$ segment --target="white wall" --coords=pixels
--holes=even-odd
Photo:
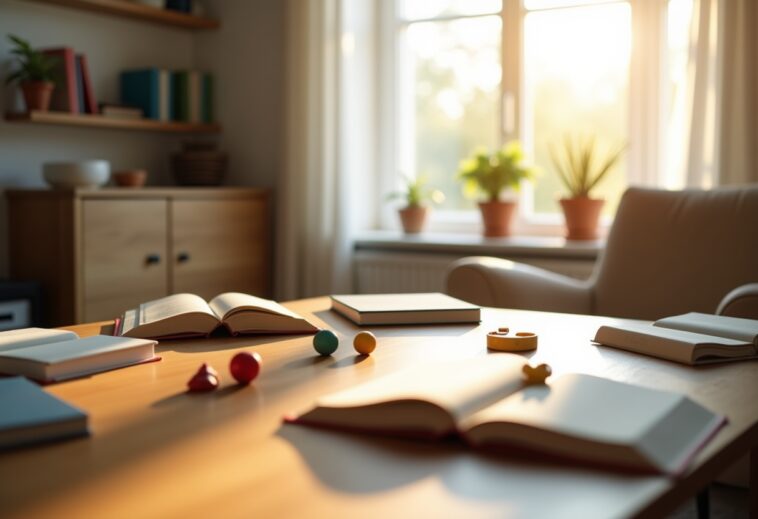
[[[87,54],[93,85],[98,101],[118,102],[118,75],[123,69],[153,66],[173,69],[195,67],[211,71],[216,75],[215,112],[225,131],[218,139],[220,148],[229,152],[230,168],[226,184],[274,187],[279,169],[282,115],[283,51],[283,8],[279,0],[210,0],[207,6],[209,12],[223,20],[219,31],[195,32],[50,5],[18,0],[0,0],[0,77],[4,78],[11,66],[7,34],[12,33],[31,41],[35,47],[69,46]],[[41,166],[45,161],[102,158],[110,160],[113,169],[141,167],[149,171],[149,185],[170,185],[169,153],[180,149],[182,140],[193,137],[115,130],[12,124],[0,119],[0,189],[22,186],[44,186],[41,176]],[[0,278],[7,276],[7,222],[5,198],[0,196]],[[0,99],[0,113],[24,107],[14,87],[4,87]]]

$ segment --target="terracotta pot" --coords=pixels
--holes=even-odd
[[[49,110],[52,92],[54,88],[53,82],[37,81],[28,81],[20,83],[25,102],[27,111],[41,111],[45,112]]]
[[[511,222],[516,206],[516,202],[510,201],[492,201],[488,202],[482,202],[478,204],[481,212],[484,225],[484,237],[505,237],[511,235]]]
[[[413,206],[409,206],[398,211],[405,234],[413,234],[420,233],[423,229],[425,225],[428,213],[428,207]]]
[[[127,187],[138,188],[144,186],[147,178],[147,172],[144,170],[124,170],[113,173],[113,177],[116,185],[120,187]]]
[[[594,199],[587,197],[577,197],[568,199],[561,199],[560,202],[564,213],[567,230],[566,238],[570,240],[593,240],[598,238],[598,234],[597,230],[600,214],[605,201],[602,199]]]

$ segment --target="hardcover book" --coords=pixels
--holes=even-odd
[[[75,55],[73,49],[68,47],[44,49],[42,52],[55,60],[54,76],[57,84],[53,90],[50,107],[50,111],[60,111],[72,113],[80,113],[77,83],[77,68]]]
[[[172,121],[172,113],[171,76],[169,71],[155,68],[121,72],[121,104],[137,107],[143,110],[146,118],[163,121]]]
[[[372,294],[350,295],[331,295],[332,309],[359,325],[433,324],[438,323],[480,323],[480,307],[471,304],[441,293],[412,293],[408,294]]]
[[[291,423],[363,433],[410,437],[418,439],[438,439],[453,436],[478,449],[521,455],[527,454],[635,472],[672,474],[681,473],[698,450],[703,447],[725,422],[725,417],[711,412],[683,395],[641,387],[588,375],[565,374],[545,384],[525,385],[522,381],[523,358],[508,353],[464,359],[454,363],[427,363],[318,399],[312,408],[301,414],[284,418]]]
[[[187,293],[173,295],[145,303],[124,313],[118,321],[116,334],[122,336],[160,339],[173,338],[201,337],[210,335],[216,329],[223,326],[233,335],[244,334],[311,334],[317,332],[318,328],[309,323],[305,319],[276,302],[242,293],[223,293],[208,302],[196,295]]]
[[[69,331],[30,328],[26,329],[0,332],[0,373],[14,375],[22,375],[44,383],[60,381],[159,359],[154,352],[155,341],[138,339],[129,339],[100,335],[81,339],[74,333]]]
[[[598,330],[593,341],[603,345],[691,365],[756,358],[758,354],[758,320],[745,319],[692,312],[687,314],[660,319],[651,325],[643,324],[626,324],[622,326],[602,326]]]

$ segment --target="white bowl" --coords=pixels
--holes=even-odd
[[[48,163],[43,164],[43,177],[48,184],[55,188],[71,189],[72,188],[85,187],[93,188],[101,186],[107,183],[110,177],[110,165],[108,161],[104,160],[84,160],[86,161],[72,162]]]

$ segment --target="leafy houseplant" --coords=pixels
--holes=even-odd
[[[48,111],[52,92],[55,85],[55,72],[56,60],[38,51],[35,51],[27,41],[15,35],[9,35],[8,39],[16,46],[11,50],[18,64],[18,69],[6,78],[6,84],[13,82],[19,83],[23,93],[27,110]]]
[[[513,201],[505,201],[500,199],[502,192],[508,189],[518,190],[522,180],[533,178],[534,170],[525,163],[525,156],[519,141],[511,141],[499,150],[492,154],[482,150],[475,152],[474,156],[462,162],[457,177],[464,182],[464,188],[468,194],[480,192],[486,196],[486,201],[478,203],[484,223],[484,235],[488,237],[501,237],[510,235],[511,220],[517,203]]]
[[[591,197],[591,193],[598,183],[606,178],[623,153],[625,146],[603,154],[598,152],[594,137],[579,139],[575,142],[568,136],[564,139],[563,154],[559,152],[554,146],[550,146],[550,155],[553,165],[570,196],[560,200],[566,222],[568,240],[589,240],[598,238],[597,230],[600,213],[605,201]]]
[[[422,176],[414,178],[407,177],[404,190],[391,193],[388,196],[388,200],[400,198],[405,199],[406,206],[398,210],[402,225],[405,233],[410,234],[420,233],[424,228],[429,210],[428,203],[442,203],[445,198],[444,194],[439,190],[428,187],[426,177]]]

